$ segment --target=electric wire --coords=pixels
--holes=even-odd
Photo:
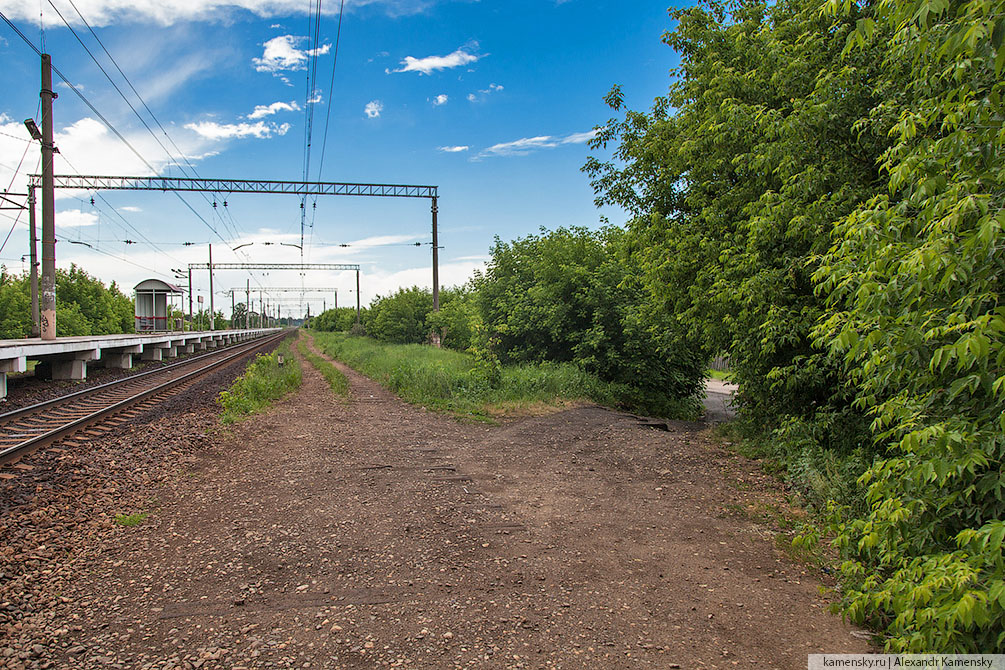
[[[51,69],[62,80],[117,138],[127,146],[154,175],[159,171],[153,167],[120,132],[54,64]],[[179,192],[172,192],[187,208],[223,242],[229,245],[230,241],[226,240]],[[11,21],[7,16],[0,11],[0,18],[34,51],[40,58],[43,54]]]
[[[14,221],[2,244],[0,244],[0,252],[2,252],[10,238],[19,221],[21,216],[25,210],[20,208],[16,217],[14,217]],[[10,191],[31,146],[30,142],[26,147],[18,164],[13,173],[11,181],[6,191]],[[39,157],[39,162],[41,161],[41,157]]]
[[[105,69],[52,0],[48,0],[49,3],[77,41],[108,81],[172,163],[176,164],[184,172],[179,160],[166,147],[147,122],[139,113],[135,107]],[[170,141],[169,137],[141,97],[111,55],[97,37],[73,2],[69,0],[71,5],[81,20],[95,38],[131,89]],[[209,203],[209,198],[204,194],[200,194]],[[178,150],[181,155],[187,161],[182,151]],[[148,167],[153,167],[147,162]]]

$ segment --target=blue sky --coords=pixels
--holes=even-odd
[[[630,107],[643,108],[665,91],[677,57],[659,38],[670,26],[665,4],[632,0],[517,0],[509,2],[451,0],[350,0],[345,3],[332,88],[339,2],[322,2],[321,40],[312,46],[308,2],[288,0],[134,0],[127,5],[113,0],[75,0],[76,6],[200,177],[298,180],[303,175],[307,103],[314,100],[310,178],[330,181],[429,184],[438,185],[442,285],[462,284],[485,261],[494,236],[507,240],[557,226],[597,226],[603,213],[619,224],[621,212],[596,210],[587,176],[580,172],[591,131],[612,115],[601,99],[613,84],[622,84]],[[301,252],[280,242],[300,244],[300,200],[294,195],[184,195],[208,227],[171,194],[106,192],[100,194],[57,192],[57,264],[75,262],[102,279],[128,287],[149,276],[171,277],[170,269],[205,260],[212,241],[215,262],[298,262]],[[149,166],[117,139],[69,89],[60,84],[54,110],[58,173],[181,175],[179,168],[150,135],[60,19],[50,1],[0,0],[0,9],[38,47],[43,36],[54,63],[135,148]],[[309,207],[304,260],[362,264],[362,302],[401,286],[430,285],[429,206],[426,200],[322,197]],[[39,58],[5,23],[0,26],[0,187],[20,193],[38,161],[38,145],[29,145],[22,119],[38,116]],[[341,305],[355,301],[353,276],[346,273],[284,271],[252,274],[252,286],[338,286]],[[165,145],[177,155],[66,0],[52,0]],[[15,272],[28,266],[20,261],[27,248],[26,215],[16,226],[8,210],[0,218],[0,241],[15,226],[0,261]],[[214,280],[217,291],[245,285],[248,271],[220,271]],[[287,302],[283,313],[299,314],[301,296],[274,294]],[[206,272],[197,272],[195,290],[207,296]],[[311,63],[317,64],[314,90],[307,85]],[[215,302],[229,311],[230,299],[218,294]]]

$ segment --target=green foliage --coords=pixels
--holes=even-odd
[[[400,289],[394,294],[383,298],[378,296],[371,304],[366,325],[367,331],[370,336],[380,341],[392,343],[426,343],[429,332],[426,326],[426,317],[432,310],[432,296],[431,291],[417,287],[406,289]]]
[[[149,516],[149,512],[142,511],[132,514],[121,513],[116,515],[113,520],[116,525],[127,527],[134,527],[139,525]]]
[[[594,232],[582,228],[560,229],[506,243],[496,240],[486,272],[473,281],[482,322],[498,343],[493,349],[505,363],[571,362],[606,381],[632,389],[629,404],[663,415],[696,416],[705,363],[701,354],[685,345],[652,314],[637,276],[630,242],[621,230],[610,228]]]
[[[439,334],[442,346],[464,352],[474,345],[479,321],[478,309],[475,295],[471,286],[457,289],[446,289],[440,293],[441,307],[439,312],[430,312],[425,319],[429,329]]]
[[[56,297],[57,331],[60,336],[87,335],[98,335],[134,332],[134,309],[132,299],[122,293],[114,282],[107,287],[101,282],[75,265],[68,270],[56,269]],[[18,338],[27,337],[31,331],[30,294],[30,282],[28,274],[10,275],[3,268],[0,272],[0,338]]]
[[[329,309],[314,317],[311,322],[311,328],[318,331],[327,332],[348,332],[357,321],[357,312],[355,307],[342,307],[344,308]],[[361,318],[367,318],[367,310],[362,310]]]
[[[0,266],[0,339],[17,338],[29,336],[31,329],[30,288],[28,274],[15,275],[8,273],[5,267]]]
[[[589,399],[610,404],[615,403],[619,389],[601,381],[572,364],[513,365],[502,366],[499,385],[494,388],[476,366],[472,356],[459,352],[423,345],[392,345],[379,343],[371,339],[319,332],[314,339],[328,355],[341,360],[360,372],[374,379],[409,402],[452,413],[459,417],[480,420],[488,419],[493,410],[530,405],[535,403],[554,404],[566,400]]]
[[[1002,228],[1005,218],[1005,181],[1002,176],[1005,137],[1002,133],[1005,5],[1001,0],[943,3],[920,0],[883,0],[847,39],[850,57],[876,44],[886,49],[884,76],[875,86],[891,95],[869,120],[892,118],[892,147],[883,155],[883,168],[890,181],[868,201],[838,224],[834,245],[822,260],[816,276],[835,311],[817,331],[822,341],[843,357],[860,389],[859,403],[873,418],[872,428],[885,454],[861,478],[867,488],[868,514],[835,506],[832,519],[837,545],[845,556],[843,608],[853,619],[886,628],[891,651],[1005,652],[1005,561],[1003,557],[1005,414],[1005,311],[1000,302],[1005,267]],[[843,17],[851,8],[836,1],[828,9]]]
[[[667,96],[657,99],[649,113],[628,111],[599,128],[593,148],[614,147],[613,161],[587,161],[599,204],[616,204],[630,211],[629,237],[650,312],[674,337],[704,355],[726,351],[740,389],[740,407],[749,442],[781,465],[812,502],[831,501],[831,529],[844,559],[841,610],[854,620],[884,630],[890,651],[1005,651],[1005,596],[1003,452],[1005,448],[1005,310],[999,303],[1005,269],[1005,190],[1002,179],[1005,51],[1005,0],[879,0],[873,3],[807,0],[740,2],[713,2],[670,12],[679,25],[663,38],[682,55]],[[616,86],[606,100],[619,113],[625,96]],[[548,314],[530,314],[546,326]]]
[[[663,39],[683,56],[666,97],[657,98],[648,114],[630,111],[606,123],[592,144],[595,149],[617,142],[613,162],[591,158],[583,168],[592,177],[598,204],[618,204],[634,215],[628,227],[649,303],[671,331],[705,356],[728,351],[744,418],[756,432],[771,431],[795,416],[810,421],[817,411],[844,411],[854,399],[838,359],[825,350],[814,349],[811,329],[827,308],[811,282],[814,256],[827,248],[832,222],[872,194],[878,183],[876,160],[886,140],[870,128],[853,129],[852,125],[875,105],[869,79],[879,67],[879,55],[868,53],[850,61],[840,59],[845,37],[854,26],[853,19],[835,22],[820,15],[817,0],[790,0],[767,5],[757,2],[711,3],[670,12],[679,25]],[[607,101],[618,112],[623,104],[620,89],[613,89]]]
[[[306,336],[302,335],[297,341],[297,347],[300,354],[311,363],[311,365],[321,373],[335,394],[344,397],[348,396],[349,389],[350,385],[347,377],[329,361],[315,353],[310,349],[305,339]]]
[[[302,372],[296,357],[292,355],[288,338],[272,354],[259,354],[247,367],[245,373],[232,384],[230,388],[220,393],[218,400],[224,410],[221,416],[221,422],[225,424],[234,423],[266,409],[275,401],[298,388],[302,380]],[[284,360],[284,365],[279,364],[280,355]]]

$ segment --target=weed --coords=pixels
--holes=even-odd
[[[291,352],[289,342],[285,340],[272,354],[259,354],[248,366],[244,375],[237,379],[230,388],[220,393],[218,400],[224,410],[220,420],[225,424],[234,423],[250,415],[261,412],[274,402],[300,386],[302,379],[302,374],[299,363]],[[279,358],[284,358],[284,363],[280,365]]]
[[[607,404],[616,404],[617,392],[612,386],[572,364],[500,365],[498,381],[493,374],[486,374],[484,361],[477,361],[473,355],[422,345],[394,345],[382,344],[368,338],[352,337],[335,333],[317,333],[314,340],[325,353],[344,362],[375,380],[407,401],[432,409],[449,412],[459,418],[482,422],[493,422],[493,415],[497,416],[511,408],[561,404],[586,399]]]
[[[125,514],[117,514],[114,518],[114,523],[120,526],[127,527],[133,527],[137,526],[145,520],[149,516],[149,512],[143,511],[129,515]]]
[[[311,351],[307,346],[304,339],[300,338],[297,343],[297,347],[299,352],[304,358],[310,362],[312,366],[320,372],[336,395],[347,397],[349,390],[349,381],[345,375],[327,360]]]

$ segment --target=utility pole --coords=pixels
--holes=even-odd
[[[56,336],[55,254],[54,205],[54,169],[53,160],[55,149],[53,143],[52,102],[58,96],[52,89],[51,55],[41,54],[41,82],[42,152],[42,266],[40,320],[40,335],[43,340],[54,340]]]
[[[209,317],[209,328],[211,331],[215,330],[214,299],[213,286],[213,273],[212,250],[212,245],[209,244],[209,308],[210,312]]]
[[[192,274],[192,269],[189,267],[188,272],[189,311],[189,326],[191,330],[195,329],[193,306]]]
[[[259,327],[264,327],[264,294],[260,289],[260,308]]]
[[[439,311],[439,292],[438,269],[438,233],[437,228],[438,198],[434,195],[431,199],[432,229],[432,278],[433,286],[432,290],[433,300],[433,311]]]
[[[234,318],[235,300],[235,296],[234,292],[231,292],[232,299],[231,324],[231,328],[234,328],[234,322],[233,324]]]
[[[360,283],[359,268],[356,271],[356,284],[357,306],[357,314],[356,323],[359,324],[361,320],[360,313]]]
[[[251,309],[250,300],[250,277],[246,281],[246,300],[245,304],[246,308],[246,313],[245,328],[248,329],[250,328],[250,313]]]
[[[337,289],[334,293],[334,309],[338,310],[337,297]]]
[[[40,337],[39,286],[37,250],[36,214],[35,207],[35,187],[29,187],[28,205],[29,209],[30,264],[31,312],[32,316],[31,337]]]

